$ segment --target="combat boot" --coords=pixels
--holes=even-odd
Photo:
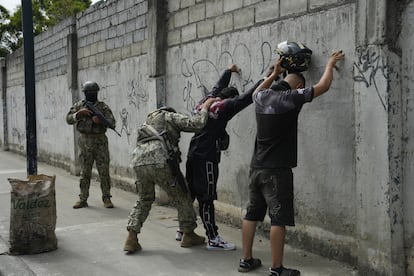
[[[140,251],[142,249],[141,246],[138,241],[137,234],[136,232],[131,230],[129,233],[124,246],[124,252],[125,250],[127,254],[132,254],[136,252],[136,251]]]
[[[185,233],[183,234],[181,242],[181,247],[189,247],[199,245],[203,245],[205,242],[205,237],[198,236],[197,234],[192,231],[193,232]]]
[[[78,209],[80,208],[87,207],[88,205],[87,201],[83,200],[79,200],[81,201],[77,201],[73,206],[74,209]]]
[[[114,206],[110,199],[111,198],[105,198],[104,200],[103,198],[104,207],[107,208],[113,208]]]

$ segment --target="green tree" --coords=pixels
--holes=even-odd
[[[44,10],[48,18],[48,26],[52,26],[56,24],[62,20],[68,17],[76,14],[87,9],[91,4],[91,0],[42,0]]]
[[[74,16],[79,12],[83,11],[91,5],[91,0],[32,0],[33,20],[33,27],[34,35],[37,35],[60,22],[62,20],[70,16]],[[14,13],[10,16],[6,9],[0,6],[0,30],[2,33],[1,40],[2,38],[1,45],[5,45],[5,49],[12,52],[22,46],[23,41],[22,32],[22,7],[19,5]]]
[[[8,25],[10,15],[6,8],[4,8],[1,4],[0,7],[0,57],[5,57],[9,52],[7,28],[7,23]]]

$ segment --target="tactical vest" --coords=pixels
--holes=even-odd
[[[167,138],[169,143],[172,147],[177,156],[180,156],[181,154],[179,150],[178,144],[180,136],[180,130],[176,128],[173,124],[167,122],[165,118],[169,112],[175,112],[169,110],[165,108],[160,108],[148,114],[146,121],[146,125],[151,125],[155,130],[165,138]],[[137,143],[144,143],[151,140],[158,140],[159,138],[157,137],[150,131],[146,128],[145,124],[138,129],[137,138]]]
[[[92,121],[92,117],[86,116],[81,118],[80,118],[78,122],[76,123],[76,127],[79,132],[85,134],[101,134],[105,133],[107,128],[102,124],[96,124]],[[102,102],[97,102],[96,107],[102,112],[103,107],[103,103]],[[82,107],[86,107],[85,102],[86,101],[82,100]]]

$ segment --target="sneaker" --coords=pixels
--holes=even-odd
[[[300,271],[299,271],[295,269],[291,269],[283,267],[282,266],[282,270],[279,272],[275,271],[277,270],[273,268],[269,268],[269,272],[270,272],[269,276],[300,276]]]
[[[257,268],[261,266],[261,260],[259,259],[251,258],[250,260],[240,259],[240,261],[238,271],[241,272],[248,272]]]
[[[177,229],[176,233],[175,238],[176,241],[180,241],[182,240],[183,232],[179,230],[181,229]]]
[[[81,200],[77,202],[73,205],[74,210],[75,209],[83,208],[88,206],[88,203],[85,201]]]
[[[103,198],[103,203],[105,208],[113,208],[114,206],[110,199],[111,198],[105,198],[104,200]]]
[[[224,250],[226,251],[231,250],[235,250],[236,248],[235,244],[231,243],[230,243],[226,241],[218,235],[214,240],[209,240],[206,248],[208,249],[206,250]]]

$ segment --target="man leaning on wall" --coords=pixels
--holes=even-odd
[[[275,65],[273,73],[260,84],[253,94],[257,125],[257,130],[255,146],[251,164],[249,191],[249,202],[242,226],[242,232],[243,256],[240,260],[238,272],[247,272],[261,266],[261,260],[253,257],[252,248],[257,222],[262,221],[268,211],[271,223],[270,238],[272,262],[269,270],[270,276],[297,276],[301,273],[295,269],[291,269],[283,267],[283,260],[286,226],[295,226],[293,203],[293,177],[292,168],[297,167],[297,136],[298,116],[303,105],[326,92],[330,88],[333,77],[333,70],[336,66],[336,62],[344,58],[342,51],[336,51],[329,58],[322,76],[317,84],[305,88],[305,80],[302,74],[296,70],[274,85],[271,84],[286,69],[296,69],[292,65],[302,63],[294,63],[294,59],[282,55]],[[284,47],[290,52],[300,48],[296,43],[287,43]]]

